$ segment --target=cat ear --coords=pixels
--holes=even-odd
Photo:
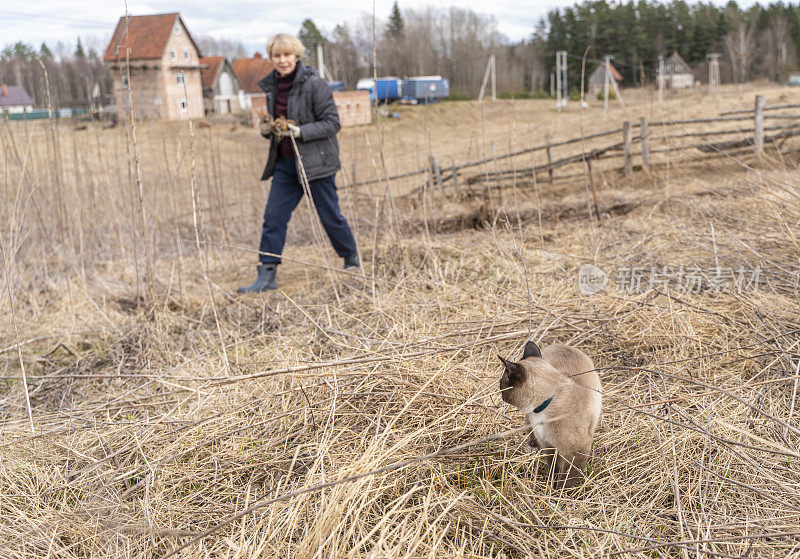
[[[525,345],[523,355],[523,359],[530,357],[537,357],[541,358],[542,357],[540,349],[536,343],[532,341],[528,341]]]
[[[521,381],[525,378],[524,368],[521,364],[510,361],[498,355],[499,358],[503,363],[508,374],[509,381],[511,384],[515,384]]]

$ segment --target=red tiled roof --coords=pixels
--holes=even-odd
[[[239,79],[245,92],[250,93],[259,93],[263,90],[257,85],[260,80],[273,70],[273,65],[268,59],[263,57],[260,53],[256,52],[253,58],[240,59],[233,62],[233,67],[234,71]]]
[[[203,88],[212,88],[217,77],[217,75],[222,65],[224,57],[218,56],[213,57],[201,57],[198,62],[202,65],[207,65],[208,67],[201,70],[201,79]]]
[[[126,60],[126,45],[130,48],[129,59],[134,60],[149,60],[161,58],[164,52],[176,20],[181,20],[179,13],[170,13],[140,16],[128,16],[126,26],[126,17],[121,17],[117,25],[103,58],[107,62]],[[187,30],[187,35],[197,50],[197,46]]]

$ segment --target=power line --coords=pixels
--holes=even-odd
[[[614,57],[614,67],[627,67],[634,71],[639,70],[640,66],[634,63],[625,62],[617,57]],[[657,60],[643,59],[639,62],[649,71],[655,71],[656,69]],[[598,58],[588,57],[585,60],[597,63],[599,65],[603,65],[603,60]],[[576,55],[568,54],[568,57],[577,60],[583,60],[583,57]]]

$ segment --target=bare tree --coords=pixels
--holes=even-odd
[[[771,19],[768,32],[770,37],[768,41],[770,48],[770,78],[778,80],[786,70],[790,62],[790,53],[794,54],[794,45],[791,36],[789,21],[783,15],[776,15]]]
[[[729,9],[728,16],[732,24],[732,29],[725,37],[725,45],[730,57],[735,81],[742,82],[746,81],[749,74],[750,66],[755,44],[754,39],[756,26],[757,10],[753,13],[752,23],[748,23],[737,10]]]
[[[350,29],[347,22],[336,26],[329,39],[325,54],[326,65],[334,79],[344,81],[348,87],[354,87],[357,81],[362,75],[361,69],[364,65],[364,60],[360,56]]]
[[[196,37],[196,41],[199,49],[203,56],[222,56],[232,60],[248,57],[247,51],[243,43],[239,41],[223,38],[217,38],[207,35]]]

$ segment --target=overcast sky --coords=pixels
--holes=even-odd
[[[305,18],[311,18],[323,31],[331,31],[335,25],[344,21],[357,21],[363,13],[372,13],[372,2],[368,0],[339,1],[311,0],[239,0],[235,2],[196,0],[191,2],[182,0],[130,0],[127,6],[131,15],[139,15],[179,11],[192,34],[241,40],[249,50],[264,49],[263,45],[269,36],[278,32],[296,33]],[[125,3],[94,0],[76,2],[49,0],[3,0],[0,9],[0,46],[20,40],[33,44],[37,49],[44,40],[52,48],[58,41],[73,44],[78,36],[89,38],[89,42],[106,43],[118,19],[125,11]],[[496,0],[489,2],[482,0],[399,0],[400,9],[428,6],[441,7],[456,6],[494,15],[498,23],[498,30],[512,39],[522,39],[531,34],[538,19],[555,7],[572,5],[575,0],[548,0],[542,1]],[[390,11],[393,0],[375,0],[376,17],[385,19]]]
[[[363,14],[372,12],[372,2],[368,0],[341,1],[309,0],[239,0],[232,2],[201,0],[132,0],[127,4],[131,16],[179,11],[192,34],[239,40],[250,50],[263,50],[267,37],[278,32],[296,33],[304,18],[311,18],[324,31],[331,31],[335,25],[344,21],[357,22]],[[79,2],[58,0],[2,0],[0,11],[0,47],[20,40],[38,47],[44,40],[52,49],[59,40],[73,46],[78,36],[102,52],[118,19],[125,13],[125,2],[89,0]],[[537,21],[553,8],[573,5],[575,0],[547,0],[541,1],[495,0],[399,0],[400,9],[430,6],[446,8],[456,6],[494,15],[500,32],[515,40],[527,38],[532,32]],[[386,19],[394,0],[375,0],[377,18]],[[750,5],[752,1],[745,0],[739,5]],[[723,4],[725,0],[718,0],[714,4]]]

